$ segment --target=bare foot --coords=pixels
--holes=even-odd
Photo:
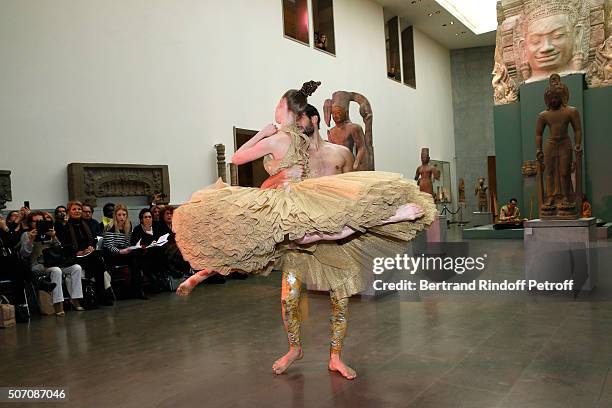
[[[301,348],[292,347],[286,354],[275,362],[272,367],[275,374],[279,375],[286,371],[291,365],[294,361],[299,360],[303,358],[303,356]]]
[[[206,269],[197,272],[192,276],[180,284],[175,293],[180,296],[188,296],[193,290],[196,286],[208,277],[215,273]]]
[[[347,365],[341,360],[339,355],[335,354],[331,354],[328,369],[331,371],[338,372],[344,377],[349,380],[353,380],[357,376],[356,371]]]
[[[392,222],[405,221],[407,220],[412,221],[418,219],[424,215],[424,210],[419,206],[415,204],[411,203],[409,204],[405,204],[399,207],[395,214],[386,221],[388,223]]]

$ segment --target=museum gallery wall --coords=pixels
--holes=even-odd
[[[281,1],[263,1],[253,8],[251,0],[227,0],[208,7],[206,2],[193,0],[150,4],[143,0],[98,3],[94,9],[89,2],[36,2],[28,0],[0,3],[0,54],[3,61],[3,74],[0,78],[0,122],[3,128],[3,141],[13,140],[28,151],[28,160],[7,148],[0,151],[1,170],[11,170],[12,202],[7,203],[9,209],[28,199],[33,207],[51,208],[68,200],[67,163],[114,163],[168,166],[172,203],[183,203],[195,190],[216,180],[215,144],[223,143],[229,157],[234,149],[233,128],[258,129],[273,120],[273,110],[282,92],[313,78],[324,83],[311,100],[322,113],[323,102],[338,90],[355,91],[367,96],[375,116],[373,128],[376,169],[413,174],[422,147],[430,147],[433,159],[451,162],[452,180],[455,176],[450,63],[450,51],[415,29],[414,33],[417,86],[416,90],[386,78],[383,6],[368,0],[334,0],[335,57],[283,36]],[[362,124],[358,104],[351,103],[351,120]]]

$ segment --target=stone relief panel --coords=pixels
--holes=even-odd
[[[147,196],[150,203],[154,201],[158,204],[167,204],[170,200],[170,192],[168,168],[166,165],[105,164],[93,163],[69,163],[68,168],[68,179],[69,199],[87,202],[95,206],[97,197]]]

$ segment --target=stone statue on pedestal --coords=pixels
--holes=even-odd
[[[478,202],[478,212],[488,212],[488,199],[487,194],[488,186],[485,185],[485,178],[481,176],[478,180],[478,183],[475,188],[475,196],[477,196]]]
[[[440,172],[437,167],[429,165],[430,159],[429,152],[429,148],[422,148],[421,153],[421,160],[422,164],[416,169],[415,180],[419,186],[420,191],[428,193],[432,195],[437,200],[436,196],[434,194],[432,177],[439,181],[440,177]]]
[[[332,116],[335,126],[328,131],[328,141],[332,143],[342,145],[348,148],[355,155],[354,170],[374,170],[374,158],[372,136],[372,126],[373,116],[370,104],[366,97],[356,92],[341,91],[337,91],[332,94],[332,99],[327,99],[324,104],[324,111],[325,121],[328,127],[330,126],[330,120]],[[351,101],[357,102],[360,107],[360,114],[364,120],[365,128],[365,133],[361,126],[350,121],[349,114],[349,105]]]
[[[563,87],[558,85],[546,88],[544,100],[549,108],[539,114],[536,125],[536,155],[538,171],[538,196],[540,207],[540,219],[575,219],[582,204],[581,168],[582,164],[582,134],[580,114],[577,109],[571,106],[564,106],[563,102],[566,92]],[[572,186],[571,173],[573,157],[572,150],[576,151],[576,192]],[[568,130],[570,124],[574,130],[575,145],[573,149]],[[550,135],[543,145],[543,132],[547,125],[550,130]]]

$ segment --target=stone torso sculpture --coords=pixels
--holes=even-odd
[[[461,178],[459,179],[458,188],[458,201],[459,203],[463,203],[466,201],[465,194],[465,183],[463,178]]]
[[[567,128],[571,125],[574,131],[576,156],[578,160],[576,164],[577,169],[581,166],[582,134],[580,115],[576,108],[562,105],[565,92],[561,86],[546,89],[545,100],[549,108],[539,114],[536,125],[536,156],[538,163],[538,182],[541,218],[573,219],[577,217],[576,204],[576,195],[581,196],[581,191],[574,192],[571,178],[572,158],[572,145]],[[548,139],[543,145],[543,132],[548,125],[550,132]],[[579,170],[576,178],[579,182]],[[541,176],[545,177],[545,182]]]
[[[480,177],[477,185],[475,189],[475,194],[478,200],[478,212],[488,212],[488,201],[487,194],[488,186],[485,185],[485,181],[484,177]]]
[[[429,164],[430,161],[429,150],[428,148],[422,148],[421,153],[421,160],[422,164],[416,169],[415,180],[419,186],[420,191],[428,193],[435,197],[433,190],[433,182],[432,177],[439,181],[440,175],[440,171],[435,167]]]
[[[328,138],[329,142],[347,147],[355,155],[354,170],[374,170],[374,158],[372,138],[372,121],[373,117],[371,107],[368,100],[362,95],[355,92],[337,91],[333,93],[332,98],[325,101],[324,108],[325,122],[330,127],[330,117],[333,117],[335,126],[328,131]],[[350,121],[349,114],[349,104],[352,100],[360,105],[360,114],[364,120],[365,128],[365,133],[361,126]]]

